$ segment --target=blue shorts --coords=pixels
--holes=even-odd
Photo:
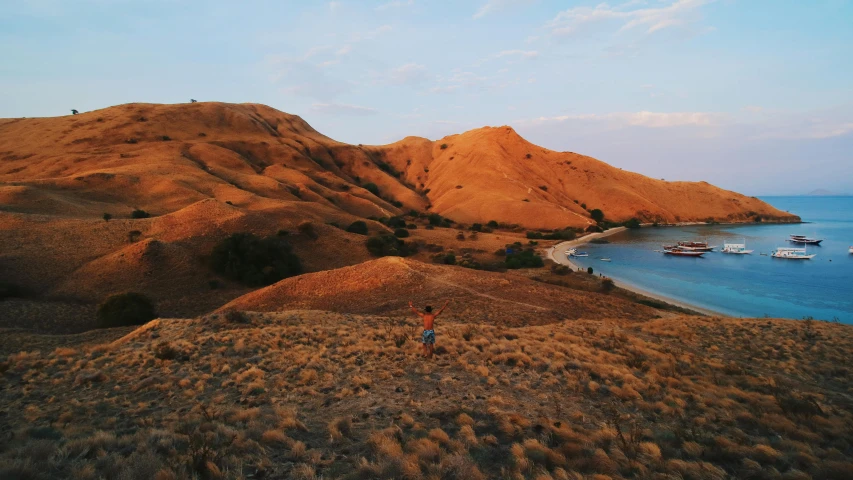
[[[436,344],[435,343],[435,334],[434,330],[424,330],[422,336],[422,343],[426,345]]]

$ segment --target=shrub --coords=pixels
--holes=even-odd
[[[443,150],[448,148],[448,145],[445,143],[444,143],[440,145],[440,149],[442,149]]]
[[[464,232],[460,232],[462,231],[458,232],[456,236],[456,240],[460,241],[464,241],[465,240],[465,236]]]
[[[378,186],[374,183],[371,182],[364,185],[363,188],[367,190],[373,194],[374,195],[379,197],[380,193]]]
[[[590,214],[591,218],[597,222],[599,222],[603,221],[604,217],[604,213],[599,209],[594,209],[590,211]]]
[[[532,154],[528,153],[525,156],[525,158],[529,159],[532,158]]]
[[[368,227],[365,221],[358,220],[350,224],[346,229],[347,232],[353,233],[361,235],[368,235]]]
[[[371,236],[366,242],[366,246],[371,255],[378,257],[391,256],[399,256],[404,257],[416,253],[416,249],[412,246],[392,235],[385,235]]]
[[[96,315],[97,325],[100,328],[106,328],[135,325],[140,325],[157,318],[157,315],[152,301],[144,295],[132,292],[109,296],[97,309]]]
[[[592,275],[593,273],[593,267],[588,267],[587,272],[588,274]]]
[[[240,311],[234,310],[230,310],[225,313],[225,319],[228,323],[237,324],[246,324],[251,323],[250,318],[244,313]]]
[[[112,215],[108,213],[104,213],[102,218],[106,221],[110,221],[108,220],[112,219]]]
[[[543,185],[539,186],[539,190],[540,189],[544,191],[548,191],[548,187],[546,185]]]
[[[444,256],[443,261],[443,263],[447,265],[455,265],[456,263],[456,257],[454,253],[448,253]]]
[[[410,236],[410,234],[408,230],[404,228],[399,228],[394,231],[394,236],[398,237],[399,238],[405,238]]]
[[[411,230],[416,229],[418,228],[417,224],[411,223],[406,225],[406,228]]]
[[[142,234],[142,232],[138,230],[133,230],[129,232],[128,233],[128,243],[135,243],[139,238]]]
[[[532,250],[524,250],[522,251],[514,251],[511,253],[507,252],[505,261],[506,267],[510,269],[527,268],[539,268],[544,266],[544,263],[541,257]]]
[[[143,210],[139,209],[135,209],[131,214],[131,218],[136,219],[140,219],[147,218],[151,217],[149,213]]]
[[[164,135],[160,138],[164,141],[171,141],[171,138],[169,136],[165,135]]]
[[[490,220],[487,224],[488,227],[491,228],[499,228],[499,223],[495,220]]]
[[[262,239],[250,233],[235,233],[221,241],[214,249],[210,259],[213,270],[233,280],[252,286],[268,285],[288,277],[297,275],[303,271],[299,258],[292,252],[292,246],[281,237],[271,236]]]
[[[630,229],[636,229],[640,228],[640,224],[639,220],[635,218],[631,218],[631,219],[625,222],[624,221],[624,226]]]
[[[406,228],[406,222],[404,218],[400,217],[389,217],[384,223],[391,228]]]
[[[473,223],[470,229],[475,232],[481,232],[483,228],[482,224],[478,223]]]
[[[442,224],[443,218],[438,214],[433,213],[428,216],[429,225],[438,226]]]

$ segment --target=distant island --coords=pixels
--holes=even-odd
[[[841,193],[835,192],[825,189],[816,189],[806,194],[806,196],[849,196],[849,193]]]

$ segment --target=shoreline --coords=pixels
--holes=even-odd
[[[669,297],[660,293],[647,290],[637,285],[608,277],[614,280],[615,285],[628,291],[682,308],[693,311],[706,316],[717,317],[731,317],[731,315],[695,305]],[[593,240],[607,237],[626,230],[626,227],[615,227],[602,232],[589,234],[574,240],[559,243],[551,247],[547,251],[547,257],[556,263],[568,266],[576,272],[580,267],[564,255],[555,255],[556,252],[571,248],[575,248],[588,243]]]

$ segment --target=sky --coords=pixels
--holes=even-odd
[[[0,117],[58,116],[131,102],[178,103],[194,100],[261,103],[302,117],[323,134],[347,143],[384,144],[412,135],[433,139],[479,127],[509,125],[530,141],[550,149],[587,154],[620,168],[667,180],[701,180],[750,195],[801,194],[817,189],[853,194],[853,0],[616,0],[612,2],[524,0],[227,1],[211,0],[2,0],[0,11]]]

